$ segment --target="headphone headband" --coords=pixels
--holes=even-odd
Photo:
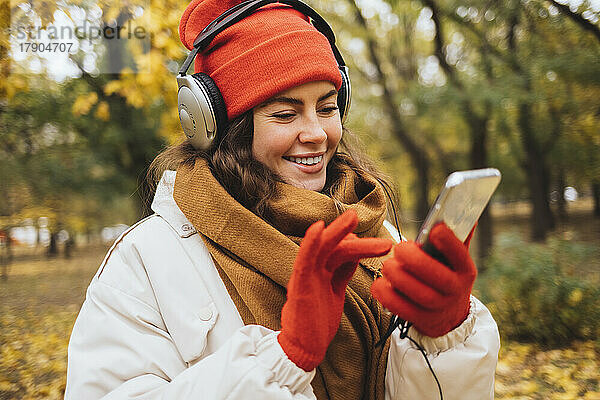
[[[258,9],[266,5],[277,3],[288,5],[310,18],[312,25],[327,38],[330,44],[337,62],[340,67],[344,67],[346,65],[341,54],[335,44],[335,34],[327,22],[313,9],[308,5],[300,0],[247,0],[224,12],[203,29],[196,38],[193,44],[194,48],[188,56],[179,71],[179,75],[185,75],[191,64],[199,52],[205,49],[216,36],[223,31],[241,20],[252,14]]]

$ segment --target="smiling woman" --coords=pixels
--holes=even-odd
[[[470,295],[475,272],[468,250],[445,226],[432,230],[431,241],[452,265],[437,263],[413,243],[397,243],[393,258],[383,259],[400,235],[386,219],[391,201],[389,186],[360,150],[348,144],[351,134],[342,127],[349,106],[350,82],[331,29],[317,13],[298,0],[273,1],[193,0],[180,21],[180,37],[191,52],[177,78],[180,90],[179,109],[186,141],[162,152],[150,167],[149,177],[159,183],[151,206],[155,214],[134,225],[115,242],[90,285],[70,340],[66,399],[294,399],[375,400],[409,398],[435,398],[439,393],[428,368],[439,371],[445,398],[478,399],[493,398],[494,373],[499,343],[497,328],[487,309]],[[383,306],[414,323],[410,338],[398,330],[386,337],[392,316]],[[185,75],[193,60],[196,74]]]

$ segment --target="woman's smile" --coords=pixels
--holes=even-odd
[[[325,186],[327,166],[334,154],[341,138],[342,128],[337,103],[337,92],[332,83],[325,81],[318,81],[301,85],[280,93],[254,109],[254,133],[252,147],[254,157],[280,176],[285,182],[297,187],[319,191]]]
[[[310,155],[282,156],[285,160],[291,163],[297,168],[306,173],[316,173],[322,170],[323,166],[323,153],[320,154]]]

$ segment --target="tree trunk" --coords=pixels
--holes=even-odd
[[[10,235],[10,229],[7,229],[6,232],[3,254],[0,254],[0,264],[2,268],[1,277],[4,282],[8,280],[10,265],[13,259],[12,247],[12,243]]]
[[[567,206],[566,201],[564,197],[564,189],[566,185],[565,174],[564,167],[559,167],[555,191],[557,192],[557,212],[559,220],[566,221],[568,217],[567,212]]]
[[[429,190],[429,164],[428,160],[411,154],[411,158],[416,169],[417,175],[417,180],[416,185],[418,189],[417,195],[416,216],[417,220],[424,222],[425,219],[429,210],[429,200],[428,196]]]
[[[547,166],[545,157],[540,150],[540,145],[536,142],[533,128],[531,125],[532,116],[530,104],[522,103],[519,107],[519,112],[518,121],[521,132],[521,138],[526,155],[526,159],[524,163],[530,194],[530,200],[532,208],[532,212],[530,221],[531,225],[531,237],[533,241],[540,242],[545,241],[548,232],[554,228],[555,224],[553,215],[550,208],[548,195],[550,186],[549,171]]]
[[[532,212],[530,217],[531,235],[532,240],[538,242],[545,241],[549,231],[554,228],[554,218],[551,211],[549,201],[550,183],[549,174],[542,148],[536,139],[533,124],[532,126],[533,116],[530,103],[525,100],[518,105],[518,115],[517,122],[521,132],[520,138],[525,152],[525,160],[521,163],[527,178]],[[513,58],[511,65],[512,69],[524,80],[523,89],[528,93],[532,92],[531,77],[518,62],[517,45],[517,36],[516,32],[519,22],[520,8],[514,6],[510,20],[510,27],[507,39],[509,48]],[[514,2],[513,6],[519,3]]]
[[[69,233],[69,238],[65,241],[64,246],[64,257],[68,259],[72,257],[72,251],[75,245],[75,242],[73,237],[71,233]]]
[[[487,128],[489,111],[489,107],[486,107],[486,115],[482,118],[478,118],[470,108],[468,110],[467,121],[469,123],[471,134],[471,143],[470,158],[471,168],[476,169],[484,168],[488,167],[488,155],[486,143],[487,143],[488,132]],[[484,210],[478,221],[477,233],[478,257],[477,263],[480,272],[485,271],[485,267],[484,260],[490,253],[493,242],[493,223],[488,205]]]
[[[51,232],[50,234],[50,238],[49,245],[47,251],[47,257],[49,258],[54,257],[58,255],[58,250],[57,239],[58,233],[56,232]]]
[[[592,190],[594,205],[594,210],[593,215],[598,218],[600,218],[600,182],[597,181],[592,183]]]

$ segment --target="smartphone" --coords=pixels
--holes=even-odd
[[[415,242],[421,245],[424,250],[434,256],[440,256],[428,242],[429,232],[437,222],[444,222],[451,229],[460,241],[464,241],[481,215],[501,180],[501,172],[494,168],[480,169],[454,172],[448,176],[445,183],[420,230]]]

